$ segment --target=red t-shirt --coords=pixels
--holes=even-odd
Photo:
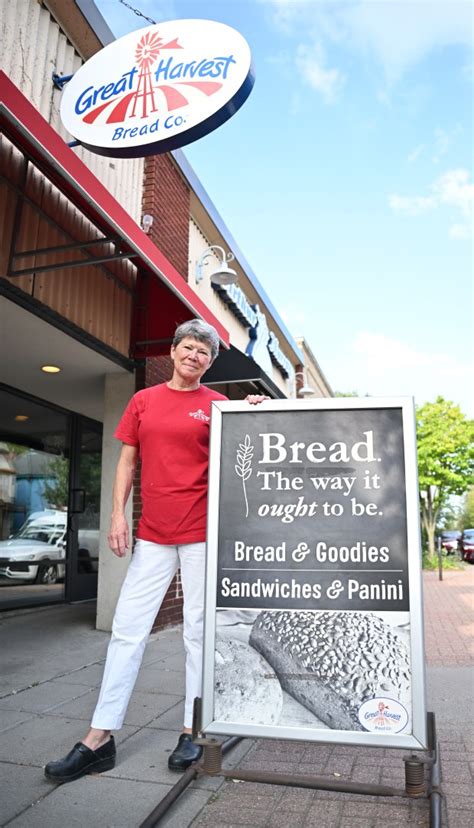
[[[226,400],[225,396],[202,385],[196,391],[180,391],[169,389],[165,383],[141,390],[132,397],[115,431],[115,437],[125,443],[139,448],[141,463],[141,486],[142,512],[138,527],[137,538],[167,545],[201,542],[206,539],[207,496],[210,422],[212,400]]]

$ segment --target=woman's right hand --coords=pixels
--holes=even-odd
[[[108,536],[108,542],[111,549],[114,554],[119,557],[124,557],[129,549],[129,529],[128,524],[123,514],[118,515],[112,514],[110,530]]]

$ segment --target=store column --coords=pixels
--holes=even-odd
[[[112,509],[112,491],[116,465],[120,454],[121,444],[113,435],[118,422],[129,400],[135,392],[135,374],[121,375],[109,374],[105,376],[102,458],[99,563],[96,627],[101,630],[110,630],[118,597],[130,560],[130,552],[123,558],[119,558],[112,553],[108,545],[107,537],[109,529]],[[126,509],[126,517],[132,534],[132,513],[133,495],[132,491]]]

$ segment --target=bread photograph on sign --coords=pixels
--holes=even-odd
[[[409,641],[407,623],[396,627],[374,613],[334,611],[219,611],[215,657],[215,718],[221,721],[244,721],[248,723],[288,725],[296,719],[300,725],[326,729],[380,732],[400,732],[408,730],[411,718],[411,691]],[[405,614],[383,613],[398,622],[406,620]]]

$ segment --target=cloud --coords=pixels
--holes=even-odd
[[[430,154],[432,163],[437,165],[449,151],[455,142],[457,137],[463,133],[463,127],[458,123],[452,129],[446,129],[439,127],[435,128],[432,140],[424,144],[420,144],[413,149],[409,154],[407,160],[411,164],[423,155]]]
[[[433,192],[438,198],[440,202],[452,205],[458,208],[467,216],[471,215],[472,205],[474,198],[474,184],[469,183],[470,174],[468,170],[462,168],[449,171],[440,177],[433,185]]]
[[[450,237],[456,240],[465,240],[471,238],[471,231],[469,225],[457,224],[453,224],[450,228],[449,233]]]
[[[354,42],[372,54],[383,67],[388,80],[394,82],[406,71],[420,62],[434,50],[443,46],[461,44],[470,46],[472,41],[472,8],[470,3],[438,0],[418,0],[414,2],[404,2],[404,0],[380,0],[376,2],[369,0],[348,4],[343,15]]]
[[[410,154],[408,155],[408,159],[407,159],[409,163],[413,163],[415,161],[423,154],[425,147],[425,145],[421,144],[414,148]]]
[[[439,163],[442,157],[446,155],[458,136],[463,133],[463,129],[459,123],[455,127],[447,131],[441,128],[437,128],[435,131],[435,136],[432,160],[435,164]]]
[[[472,4],[463,0],[378,0],[284,0],[259,0],[272,12],[274,24],[287,33],[293,33],[301,30],[302,25],[309,34],[318,33],[318,37],[328,42],[343,43],[353,51],[365,54],[382,66],[386,80],[390,83],[396,82],[404,73],[427,57],[431,52],[442,47],[455,45],[472,46]]]
[[[298,46],[296,57],[296,66],[305,82],[312,88],[321,94],[324,99],[327,103],[333,103],[336,99],[346,80],[339,70],[334,68],[330,69],[324,66],[324,56],[320,44],[315,44],[312,48],[302,45]]]
[[[470,238],[472,234],[472,213],[474,198],[474,184],[470,183],[470,174],[467,169],[459,168],[448,171],[439,177],[431,186],[429,195],[402,196],[394,194],[389,196],[389,205],[394,211],[405,215],[416,216],[426,211],[446,206],[453,208],[458,214],[458,221],[451,226],[449,233],[450,237],[457,240]]]
[[[351,367],[351,384],[366,389],[372,395],[406,395],[415,396],[418,403],[434,398],[439,394],[460,403],[465,413],[469,414],[472,408],[472,401],[470,391],[472,384],[472,365],[467,362],[462,362],[443,352],[431,352],[420,350],[406,342],[388,337],[377,332],[361,331],[356,334],[352,345],[353,363]]]
[[[434,197],[426,196],[416,196],[410,197],[394,195],[389,196],[389,205],[396,211],[408,215],[415,216],[436,206],[436,201]]]
[[[426,362],[420,355],[405,344],[382,335],[363,331],[358,333],[353,344],[353,351],[364,356],[370,365],[371,372],[376,373],[382,373],[390,366],[396,365],[397,369],[414,365]]]

